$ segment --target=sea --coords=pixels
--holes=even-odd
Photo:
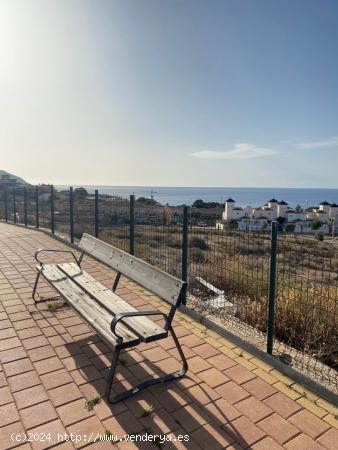
[[[299,205],[304,208],[318,205],[321,201],[326,201],[330,203],[338,203],[338,189],[308,188],[251,188],[247,187],[243,188],[227,187],[172,187],[150,186],[91,186],[86,185],[82,186],[90,193],[94,193],[97,188],[101,194],[106,194],[123,197],[127,197],[132,194],[137,197],[143,197],[152,198],[162,204],[175,206],[182,205],[191,205],[195,200],[200,199],[207,202],[217,202],[224,203],[226,199],[230,197],[235,200],[238,206],[244,206],[249,205],[253,207],[262,205],[272,198],[276,198],[279,201],[284,200],[292,207]],[[65,189],[70,187],[64,185],[55,187],[58,189]]]

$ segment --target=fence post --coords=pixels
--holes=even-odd
[[[188,224],[188,207],[184,206],[183,210],[183,214],[182,247],[182,280],[186,282],[188,281]],[[185,291],[185,297],[181,303],[186,304],[186,295],[187,293]]]
[[[27,189],[28,188],[24,187],[24,224],[27,228],[28,221],[27,216]]]
[[[70,187],[69,196],[70,214],[70,239],[71,243],[74,243],[74,204],[73,191],[73,187]]]
[[[17,223],[17,219],[16,204],[16,191],[14,187],[13,190],[13,220],[15,225]]]
[[[98,190],[95,190],[95,226],[94,233],[96,238],[100,237],[99,236],[99,194]]]
[[[55,186],[51,185],[50,190],[50,205],[51,223],[51,233],[54,234],[55,232],[55,224],[54,207],[54,187]]]
[[[36,228],[39,228],[39,200],[38,196],[39,194],[38,185],[36,185],[35,190],[35,195],[36,211]]]
[[[130,254],[133,255],[135,254],[135,195],[130,195],[130,237],[129,235],[130,241]]]
[[[271,234],[271,240],[270,259],[269,282],[268,310],[267,343],[267,353],[272,355],[273,347],[274,330],[275,310],[275,305],[276,283],[276,268],[277,246],[277,223],[272,221]]]
[[[5,221],[8,222],[8,195],[7,190],[6,188],[4,192],[5,208]]]

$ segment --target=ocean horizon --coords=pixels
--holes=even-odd
[[[174,206],[186,204],[191,205],[195,200],[200,199],[207,202],[215,202],[224,203],[227,198],[231,197],[240,206],[260,206],[273,197],[280,201],[284,199],[292,208],[299,204],[302,207],[316,206],[323,201],[331,203],[338,203],[338,189],[314,188],[251,188],[247,187],[243,188],[227,187],[172,187],[150,186],[111,186],[89,185],[74,185],[74,187],[84,187],[91,195],[97,188],[100,193],[124,197],[134,194],[136,198],[143,197],[152,198],[162,204],[168,204]],[[60,189],[69,188],[69,185],[60,185],[55,188]]]

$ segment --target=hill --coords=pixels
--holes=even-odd
[[[0,170],[0,185],[5,186],[29,186],[29,183],[28,183],[23,179],[6,171],[2,170]]]

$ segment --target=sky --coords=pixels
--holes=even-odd
[[[74,0],[0,0],[0,168],[22,177],[32,183],[102,185],[278,187],[338,187],[338,2],[334,0]]]

